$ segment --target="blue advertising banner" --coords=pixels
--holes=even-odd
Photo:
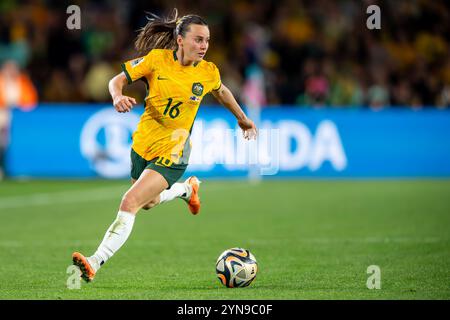
[[[364,177],[450,177],[450,111],[433,109],[416,110],[406,109],[385,109],[377,112],[367,109],[322,109],[318,110],[293,107],[273,107],[263,109],[258,121],[259,135],[257,140],[249,142],[244,140],[233,116],[224,107],[207,107],[201,106],[191,135],[192,151],[187,174],[195,174],[201,177],[245,177],[249,175],[284,177],[326,177],[341,178]],[[130,169],[130,150],[132,134],[143,111],[142,106],[127,114],[119,114],[109,105],[50,105],[42,104],[32,112],[14,110],[6,162],[7,173],[11,176],[76,178],[85,177],[128,178]]]

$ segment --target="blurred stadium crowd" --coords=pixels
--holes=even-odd
[[[3,67],[6,61],[14,60],[31,79],[36,88],[41,102],[110,102],[106,84],[112,76],[120,71],[120,62],[136,57],[133,45],[137,30],[146,23],[145,12],[152,12],[161,15],[169,14],[176,5],[181,14],[195,13],[207,18],[211,31],[210,48],[206,59],[215,62],[221,70],[223,82],[241,99],[248,66],[256,63],[262,68],[265,80],[265,98],[268,105],[280,104],[312,106],[381,107],[389,105],[420,108],[429,106],[448,107],[450,103],[449,9],[446,0],[427,1],[423,0],[372,1],[350,0],[334,1],[322,0],[308,1],[304,0],[254,1],[245,0],[227,1],[186,0],[178,1],[56,1],[34,0],[24,1],[2,0],[0,6],[0,60]],[[366,7],[375,3],[381,7],[381,30],[369,30],[366,26]],[[81,7],[81,30],[68,30],[65,25],[68,15],[65,8],[75,3]],[[133,85],[128,92],[143,99],[144,86]]]

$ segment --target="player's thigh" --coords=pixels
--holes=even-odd
[[[127,192],[125,196],[130,197],[141,207],[145,205],[150,201],[155,198],[163,191],[168,187],[168,183],[166,179],[159,173],[153,170],[149,169],[145,169],[141,174],[139,178],[135,181]]]

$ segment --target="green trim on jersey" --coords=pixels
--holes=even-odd
[[[125,63],[122,63],[121,65],[122,69],[126,76],[128,83],[129,84],[133,83],[132,82],[132,80],[126,68]]]

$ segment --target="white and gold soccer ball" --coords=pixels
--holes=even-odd
[[[249,250],[242,248],[232,248],[224,251],[218,258],[216,264],[216,273],[221,283],[229,288],[238,287],[246,287],[255,279],[258,269],[257,261],[254,256]]]

